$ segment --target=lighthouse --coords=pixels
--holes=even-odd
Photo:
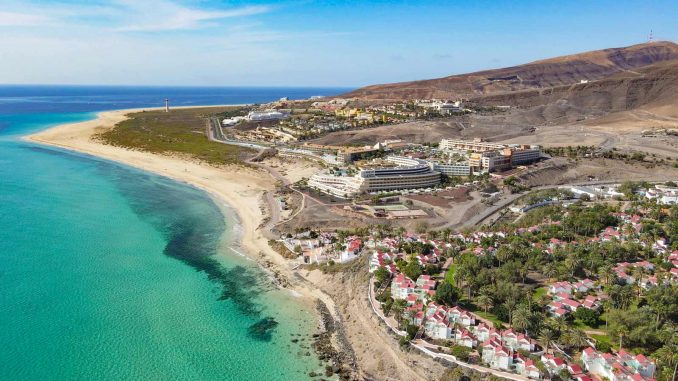
[[[165,98],[165,112],[169,112],[169,99]]]

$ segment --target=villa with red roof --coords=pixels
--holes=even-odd
[[[584,350],[581,358],[587,370],[592,374],[601,378],[606,378],[612,381],[648,381],[653,380],[656,367],[654,362],[641,354],[635,356],[622,350],[615,355],[607,353],[602,353],[598,352],[593,348],[589,347]]]
[[[541,373],[533,360],[524,356],[519,353],[515,353],[513,362],[515,369],[518,373],[526,377],[533,379],[541,379]]]
[[[510,370],[513,363],[513,357],[510,352],[510,350],[502,345],[499,341],[491,339],[482,344],[482,361],[487,364],[492,368],[504,370]]]
[[[403,274],[399,273],[396,277],[391,284],[391,295],[395,300],[402,299],[407,299],[408,295],[414,293],[416,286],[414,282]]]
[[[561,358],[550,354],[544,354],[540,357],[542,362],[547,369],[550,374],[553,375],[557,374],[567,367],[567,363]]]

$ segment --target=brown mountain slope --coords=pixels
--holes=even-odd
[[[543,122],[556,122],[575,121],[584,118],[640,108],[644,110],[671,118],[678,115],[678,59],[662,62],[630,71],[621,72],[600,80],[587,83],[550,87],[552,88],[516,91],[475,97],[472,102],[484,105],[511,105],[530,112],[540,114],[543,118]]]
[[[678,44],[671,42],[652,42],[627,47],[606,49],[548,59],[517,66],[427,80],[370,86],[345,94],[344,97],[354,97],[377,100],[395,100],[419,98],[470,98],[485,94],[567,85],[578,83],[582,80],[598,80],[620,72],[630,71],[659,62],[678,59]]]

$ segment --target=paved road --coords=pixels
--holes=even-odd
[[[301,208],[286,220],[282,220],[280,208],[278,201],[276,200],[275,193],[270,191],[265,193],[264,199],[268,206],[270,217],[262,232],[268,239],[279,239],[275,232],[275,227],[293,218],[302,210],[306,202],[306,195],[292,187],[289,188],[298,193],[302,196]],[[260,151],[271,148],[266,146],[247,143],[237,142],[226,139],[218,119],[216,118],[209,118],[207,125],[207,133],[209,140],[219,143],[246,147],[256,149]],[[275,180],[279,182],[284,186],[290,186],[291,182],[278,171],[261,163],[255,162],[250,159],[246,163],[265,171]]]
[[[510,195],[506,198],[482,212],[474,216],[459,226],[458,229],[471,226],[480,226],[489,218],[495,215],[503,209],[508,207],[522,196],[527,195],[524,193],[522,194],[514,194]],[[532,188],[531,191],[540,190],[552,189],[564,187],[579,186],[588,186],[611,185],[620,184],[625,180],[619,180],[617,181],[596,181],[586,182],[567,184],[543,186]],[[647,181],[650,183],[662,183],[665,181]]]

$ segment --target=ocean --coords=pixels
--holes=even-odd
[[[0,86],[0,328],[0,380],[305,380],[310,372],[323,373],[324,366],[309,347],[318,319],[287,290],[279,290],[254,262],[237,254],[237,223],[232,212],[224,214],[211,198],[198,189],[119,164],[21,140],[21,136],[58,124],[91,119],[99,111],[124,108],[162,106],[166,97],[175,106],[252,103],[265,102],[287,96],[293,99],[342,93],[348,89],[99,87],[69,86]]]

